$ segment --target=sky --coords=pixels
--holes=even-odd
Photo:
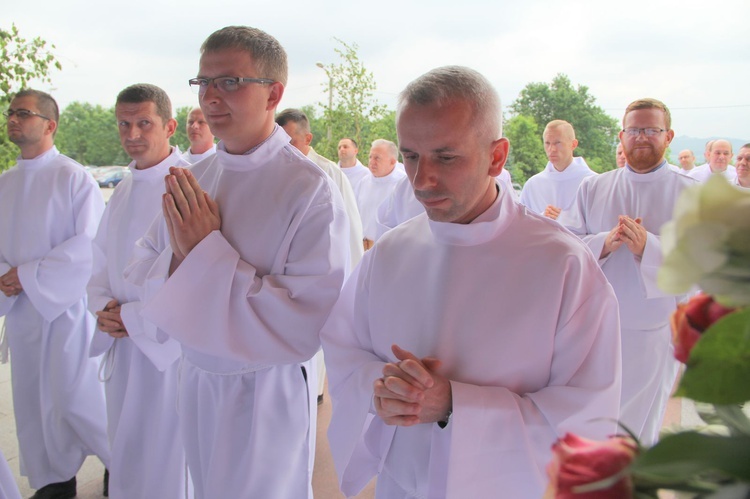
[[[725,137],[750,142],[750,38],[746,32],[750,13],[749,0],[663,0],[615,2],[607,0],[459,0],[348,2],[325,0],[289,1],[167,0],[108,2],[85,0],[38,0],[5,2],[1,27],[7,30],[14,22],[24,39],[39,36],[56,46],[54,52],[64,69],[51,72],[52,84],[36,86],[53,94],[62,108],[75,101],[112,106],[119,91],[132,83],[154,83],[167,91],[176,107],[197,104],[197,96],[191,92],[186,80],[197,75],[200,43],[215,30],[228,25],[248,25],[262,29],[277,38],[286,49],[290,66],[289,79],[280,108],[327,103],[327,75],[315,63],[338,63],[335,38],[357,45],[360,58],[377,82],[376,99],[394,110],[397,95],[407,83],[434,67],[451,64],[470,66],[485,75],[497,88],[504,106],[512,103],[529,82],[550,82],[559,73],[567,74],[574,86],[586,86],[600,108],[619,121],[628,102],[644,97],[660,98],[671,110],[675,135],[705,138]]]

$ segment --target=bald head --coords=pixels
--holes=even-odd
[[[577,147],[578,142],[575,137],[575,132],[571,124],[563,120],[553,120],[547,124],[543,133],[543,144],[549,161],[557,171],[563,171],[573,162],[573,151]]]
[[[725,171],[731,160],[733,155],[731,143],[723,138],[712,141],[709,152],[709,165],[712,172],[720,173]]]
[[[679,162],[682,169],[686,171],[692,170],[695,165],[695,158],[694,154],[691,150],[687,149],[679,152],[678,157]]]

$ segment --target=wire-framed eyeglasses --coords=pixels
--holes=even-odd
[[[241,84],[248,84],[252,83],[265,84],[271,84],[276,82],[274,80],[265,78],[237,77],[231,77],[224,76],[212,78],[195,78],[187,80],[194,93],[201,95],[205,93],[209,85],[213,83],[214,87],[221,92],[230,93],[238,90]]]

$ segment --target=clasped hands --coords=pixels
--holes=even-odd
[[[543,213],[544,216],[553,220],[557,220],[561,212],[561,208],[551,205],[547,205]]]
[[[647,231],[643,226],[641,217],[633,219],[625,215],[620,215],[618,219],[618,225],[613,228],[607,235],[600,257],[603,258],[620,248],[624,243],[632,254],[642,258],[647,239]]]
[[[19,295],[24,290],[19,280],[17,267],[12,267],[10,270],[0,277],[0,290],[8,297]]]
[[[219,230],[221,226],[221,219],[218,205],[200,186],[190,170],[176,167],[170,167],[170,174],[165,177],[166,192],[163,196],[162,208],[168,229],[173,255],[171,272],[175,269],[195,246],[214,230]]]
[[[386,364],[383,369],[383,377],[374,381],[374,407],[379,417],[388,425],[409,426],[424,423],[443,421],[452,409],[452,395],[450,381],[436,372],[442,362],[432,357],[420,359],[411,353],[393,344],[392,350],[399,362]]]
[[[128,336],[128,333],[121,318],[121,307],[117,300],[113,299],[107,303],[102,311],[96,311],[97,321],[97,327],[103,332],[108,334],[114,338],[122,338]]]

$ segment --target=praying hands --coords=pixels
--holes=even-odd
[[[450,381],[436,372],[440,364],[439,360],[429,357],[421,359],[393,344],[392,350],[399,362],[386,364],[383,369],[383,377],[374,381],[374,403],[377,414],[387,425],[410,426],[417,424],[444,421],[452,409],[452,398]]]
[[[645,247],[647,239],[647,230],[641,225],[642,220],[640,217],[633,219],[624,215],[620,215],[618,219],[618,225],[613,228],[608,234],[601,252],[600,259],[607,256],[618,249],[621,245],[625,244],[629,251],[638,257],[642,257]]]
[[[168,228],[173,255],[170,274],[175,270],[193,248],[209,234],[215,230],[219,230],[221,226],[221,219],[218,205],[200,186],[190,170],[174,167],[170,167],[170,174],[165,177],[166,191],[163,197],[163,212]]]

